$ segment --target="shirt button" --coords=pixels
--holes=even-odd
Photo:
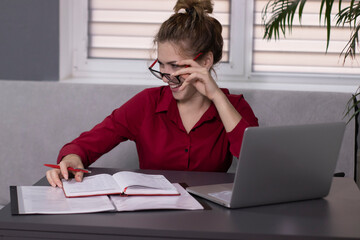
[[[190,150],[186,149],[185,148],[185,152],[188,152]]]

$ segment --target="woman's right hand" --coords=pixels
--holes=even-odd
[[[80,157],[78,155],[74,154],[70,154],[70,155],[65,156],[62,160],[58,165],[60,166],[60,169],[52,169],[47,171],[46,173],[46,177],[48,181],[51,186],[56,187],[56,186],[62,188],[62,183],[61,178],[63,178],[67,180],[69,177],[68,167],[77,168],[84,168],[83,164]],[[72,172],[74,175],[76,181],[81,182],[83,178],[83,173],[81,172]]]

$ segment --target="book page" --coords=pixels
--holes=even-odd
[[[18,198],[19,214],[64,214],[83,213],[98,212],[116,210],[107,196],[99,196],[76,198],[65,198],[62,188],[56,188],[48,186],[18,186],[17,189],[18,194]]]
[[[163,209],[173,209],[196,210],[200,210],[204,207],[183,188],[177,183],[174,184],[172,184],[177,190],[181,194],[178,196],[130,196],[126,197],[122,196],[110,196],[111,200],[115,206],[117,211],[136,211],[140,210]]]
[[[100,174],[91,176],[84,177],[82,182],[78,182],[74,179],[66,180],[63,179],[63,187],[66,197],[74,197],[99,195],[114,194],[119,194],[122,192],[121,190],[112,176],[108,174]]]
[[[179,194],[176,188],[162,175],[154,175],[138,173],[126,171],[122,171],[113,175],[113,176],[117,183],[125,194],[146,195],[171,194]]]

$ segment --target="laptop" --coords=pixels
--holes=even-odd
[[[345,130],[345,122],[330,123],[268,127],[250,127],[245,130],[242,146],[233,183],[188,187],[186,191],[229,208],[238,208],[296,201],[320,198],[325,197],[329,192]]]

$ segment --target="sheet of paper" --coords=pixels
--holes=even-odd
[[[62,189],[48,186],[18,186],[17,189],[18,194],[19,214],[59,214],[82,213],[99,212],[115,210],[108,196],[95,196],[91,197],[71,198],[66,198]]]
[[[156,194],[162,194],[164,189],[170,194],[176,194],[177,192],[176,188],[162,175],[154,175],[137,173],[135,172],[122,171],[112,175],[120,187],[123,189],[127,188],[126,191],[127,194],[136,194],[137,192],[141,193]]]
[[[163,209],[177,209],[196,210],[200,210],[204,207],[194,198],[182,187],[176,183],[172,184],[177,190],[181,194],[178,196],[130,196],[126,197],[118,196],[110,196],[111,199],[117,210],[118,211],[133,211],[140,210]]]
[[[63,186],[65,190],[66,196],[70,197],[73,196],[79,196],[98,195],[114,193],[120,193],[123,191],[119,187],[114,179],[111,175],[105,174],[99,174],[92,176],[84,177],[82,182],[78,182],[74,179],[66,180],[63,179]]]

